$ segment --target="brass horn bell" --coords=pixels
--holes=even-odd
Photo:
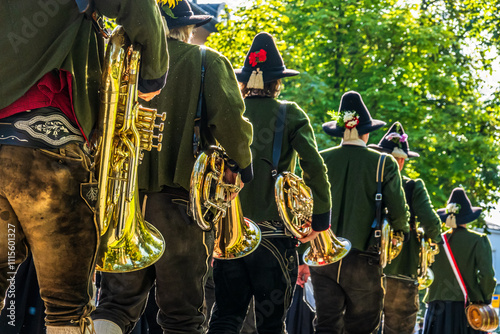
[[[302,238],[306,236],[310,233],[311,229],[309,222],[312,216],[313,205],[313,201],[311,189],[307,186],[301,178],[290,172],[283,172],[277,176],[275,184],[275,198],[280,216],[288,230],[297,238]],[[347,239],[341,238],[337,238],[330,229],[322,231],[318,237],[311,241],[311,247],[306,250],[303,257],[305,263],[311,266],[320,266],[335,263],[347,255],[351,248],[351,244]]]
[[[218,259],[235,259],[243,257],[253,252],[259,246],[261,239],[261,231],[257,224],[249,219],[244,217],[242,213],[241,205],[238,194],[231,202],[226,214],[215,226],[215,242],[213,256]]]

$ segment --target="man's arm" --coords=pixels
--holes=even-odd
[[[415,187],[413,193],[412,202],[411,204],[416,216],[418,221],[424,230],[426,237],[431,238],[432,241],[437,243],[442,241],[441,232],[441,221],[439,217],[434,210],[426,188],[423,180],[419,179],[415,179]]]
[[[408,220],[410,215],[406,200],[399,170],[397,163],[390,154],[386,158],[384,172],[384,177],[382,187],[383,201],[388,210],[388,220],[394,231],[402,231],[407,234],[410,230]]]
[[[132,43],[137,43],[142,46],[141,57],[141,65],[140,74],[141,80],[139,89],[144,93],[147,93],[159,90],[164,87],[168,65],[168,54],[165,29],[158,6],[154,0],[95,0],[95,9],[101,14],[108,17],[116,19],[117,24],[122,25]]]

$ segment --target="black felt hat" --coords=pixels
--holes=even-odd
[[[246,56],[243,68],[235,70],[236,76],[239,82],[246,83],[248,88],[261,88],[254,86],[250,87],[249,81],[255,80],[255,76],[260,76],[262,83],[267,83],[281,78],[299,75],[298,71],[287,69],[275,43],[273,36],[265,32],[261,32],[255,36],[249,51]]]
[[[447,223],[447,226],[454,227],[449,225],[450,218],[454,219],[458,225],[462,224],[466,224],[475,220],[480,216],[482,209],[479,207],[472,207],[470,201],[467,196],[464,189],[460,188],[455,188],[452,192],[448,200],[446,208],[438,209],[436,212],[440,217],[442,221]]]
[[[357,92],[353,91],[345,92],[341,99],[339,110],[339,114],[340,119],[328,122],[323,124],[323,130],[329,135],[337,137],[345,137],[344,133],[346,129],[350,130],[355,129],[359,135],[362,135],[373,131],[383,127],[386,123],[382,121],[372,119],[370,114],[362,99],[361,95]],[[347,117],[351,114],[351,118]]]
[[[367,146],[379,151],[384,152],[391,154],[396,157],[400,158],[419,157],[418,153],[409,150],[408,136],[405,132],[401,123],[395,122],[381,140],[378,144],[371,144]]]
[[[191,25],[195,25],[195,27],[199,27],[209,22],[212,18],[212,16],[206,15],[195,15],[191,8],[190,3],[186,0],[180,0],[172,9],[167,5],[161,6],[160,9],[161,14],[164,16],[168,27],[170,29]]]

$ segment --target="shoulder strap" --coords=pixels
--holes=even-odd
[[[466,307],[468,300],[468,294],[466,286],[454,257],[453,253],[452,253],[448,238],[448,233],[443,233],[442,235],[444,243],[444,249],[450,264],[452,268],[458,283],[463,293]]]
[[[273,145],[272,162],[272,168],[273,166],[272,174],[274,178],[278,172],[278,165],[281,153],[282,143],[285,123],[286,115],[286,104],[281,102],[279,109],[275,126]]]
[[[201,128],[206,120],[206,115],[204,115],[203,101],[204,85],[205,72],[206,54],[206,50],[205,46],[200,46],[201,58],[201,79],[199,96],[198,101],[197,108],[194,121],[193,148],[193,155],[197,156],[201,149]]]
[[[377,192],[375,196],[376,210],[376,218],[373,223],[372,228],[380,229],[382,224],[382,187],[383,177],[385,165],[385,160],[387,156],[386,154],[381,154],[378,161],[376,176],[377,188]]]
[[[410,180],[406,182],[406,186],[404,188],[406,200],[409,207],[411,216],[410,217],[410,229],[414,231],[416,228],[415,223],[416,225],[416,220],[414,212],[412,198],[413,200],[413,194],[415,187],[416,182],[412,179],[410,179]]]

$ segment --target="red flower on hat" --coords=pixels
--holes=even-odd
[[[249,58],[249,62],[252,67],[254,67],[259,63],[265,62],[267,59],[267,53],[264,49],[258,50],[260,51],[250,53]]]

